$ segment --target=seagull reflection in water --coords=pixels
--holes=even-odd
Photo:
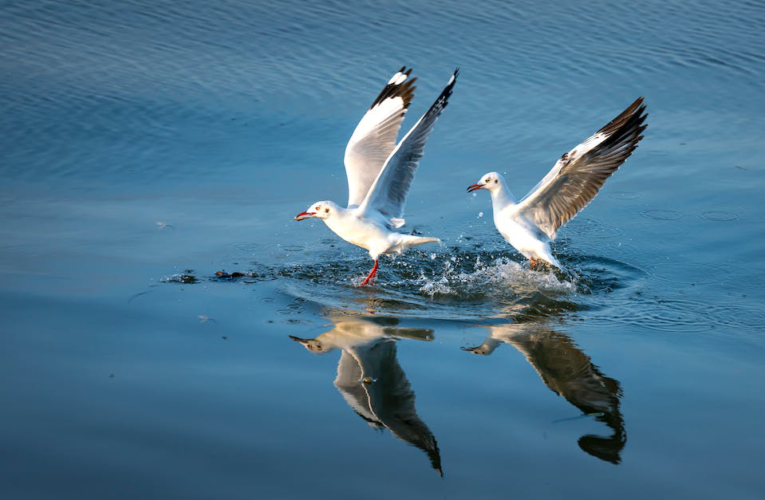
[[[414,391],[397,359],[397,339],[404,338],[425,341],[433,341],[433,330],[427,329],[397,327],[398,320],[382,318],[367,319],[349,317],[333,320],[334,328],[312,339],[289,336],[313,353],[324,354],[336,350],[342,350],[334,384],[349,406],[375,430],[387,429],[396,437],[424,451],[429,456],[432,467],[443,476],[440,454],[435,437],[416,412]]]
[[[621,388],[619,382],[602,374],[599,369],[583,351],[577,347],[569,336],[553,330],[545,323],[529,323],[514,323],[488,327],[490,334],[480,346],[462,349],[480,355],[489,355],[502,343],[510,344],[522,353],[550,390],[563,397],[586,415],[594,416],[597,421],[605,423],[612,431],[611,436],[584,435],[579,440],[579,446],[585,452],[602,460],[618,465],[621,460],[620,454],[626,443],[627,436],[622,415],[620,411]]]

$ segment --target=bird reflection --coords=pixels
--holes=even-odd
[[[428,341],[433,340],[433,331],[429,329],[405,328],[397,327],[398,319],[366,319],[350,317],[334,320],[334,328],[313,339],[304,339],[293,336],[289,337],[305,346],[311,352],[322,354],[338,349],[341,353],[334,384],[349,406],[375,430],[388,429],[396,437],[426,452],[434,469],[442,475],[440,455],[435,437],[418,415],[415,408],[415,395],[407,378],[397,359],[397,338],[405,338]]]
[[[510,344],[523,354],[548,387],[587,415],[593,415],[597,421],[605,423],[612,431],[611,436],[584,435],[579,440],[579,446],[583,451],[600,459],[615,464],[620,463],[620,454],[626,443],[626,433],[620,409],[621,388],[619,382],[603,375],[586,354],[575,345],[571,338],[540,323],[516,323],[489,327],[490,334],[481,345],[463,350],[482,355],[489,355],[502,343]]]

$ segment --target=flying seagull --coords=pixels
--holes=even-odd
[[[330,229],[343,239],[367,250],[375,265],[361,285],[367,285],[374,277],[378,269],[378,257],[383,254],[401,253],[410,247],[440,241],[436,238],[402,234],[395,230],[404,225],[404,206],[415,172],[424,153],[425,143],[442,111],[447,105],[458,75],[457,69],[434,103],[397,145],[396,139],[406,112],[414,96],[416,78],[410,78],[411,70],[403,67],[388,82],[357,126],[347,146],[344,161],[348,180],[349,192],[348,207],[344,208],[331,201],[319,201],[294,218],[298,221],[316,217],[323,220]]]
[[[506,241],[531,261],[532,269],[542,261],[566,271],[551,253],[550,242],[556,238],[557,231],[592,201],[608,178],[620,167],[636,148],[646,127],[646,110],[642,96],[618,116],[585,141],[562,155],[548,174],[521,200],[517,201],[509,189],[502,175],[496,172],[485,174],[480,181],[468,187],[468,193],[483,189],[490,191],[493,207],[495,226]]]

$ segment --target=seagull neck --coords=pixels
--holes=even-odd
[[[516,200],[515,198],[503,180],[502,179],[498,188],[490,191],[493,205],[497,210],[503,209],[507,206],[516,204]]]
[[[499,346],[501,342],[497,339],[492,336],[486,338],[481,347],[483,347],[485,350],[484,354],[487,355],[492,353]]]
[[[350,210],[338,206],[334,208],[334,212],[332,216],[323,220],[331,229],[336,232],[335,228],[345,220]]]

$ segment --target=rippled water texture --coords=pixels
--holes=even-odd
[[[761,2],[304,2],[91,2],[9,1],[0,5],[0,420],[0,498],[602,498],[761,498],[765,483],[757,471],[763,452],[765,221],[765,142],[765,9]],[[382,261],[375,286],[358,287],[372,265],[365,252],[338,239],[320,222],[295,223],[291,218],[317,200],[346,201],[343,149],[359,118],[392,72],[406,63],[420,79],[406,128],[428,107],[457,65],[462,71],[450,105],[435,128],[408,201],[405,228],[443,240]],[[487,193],[465,194],[465,188],[491,169],[503,172],[517,197],[535,185],[559,156],[605,124],[640,95],[650,112],[644,141],[588,208],[560,232],[553,251],[571,274],[533,269],[495,233]]]

